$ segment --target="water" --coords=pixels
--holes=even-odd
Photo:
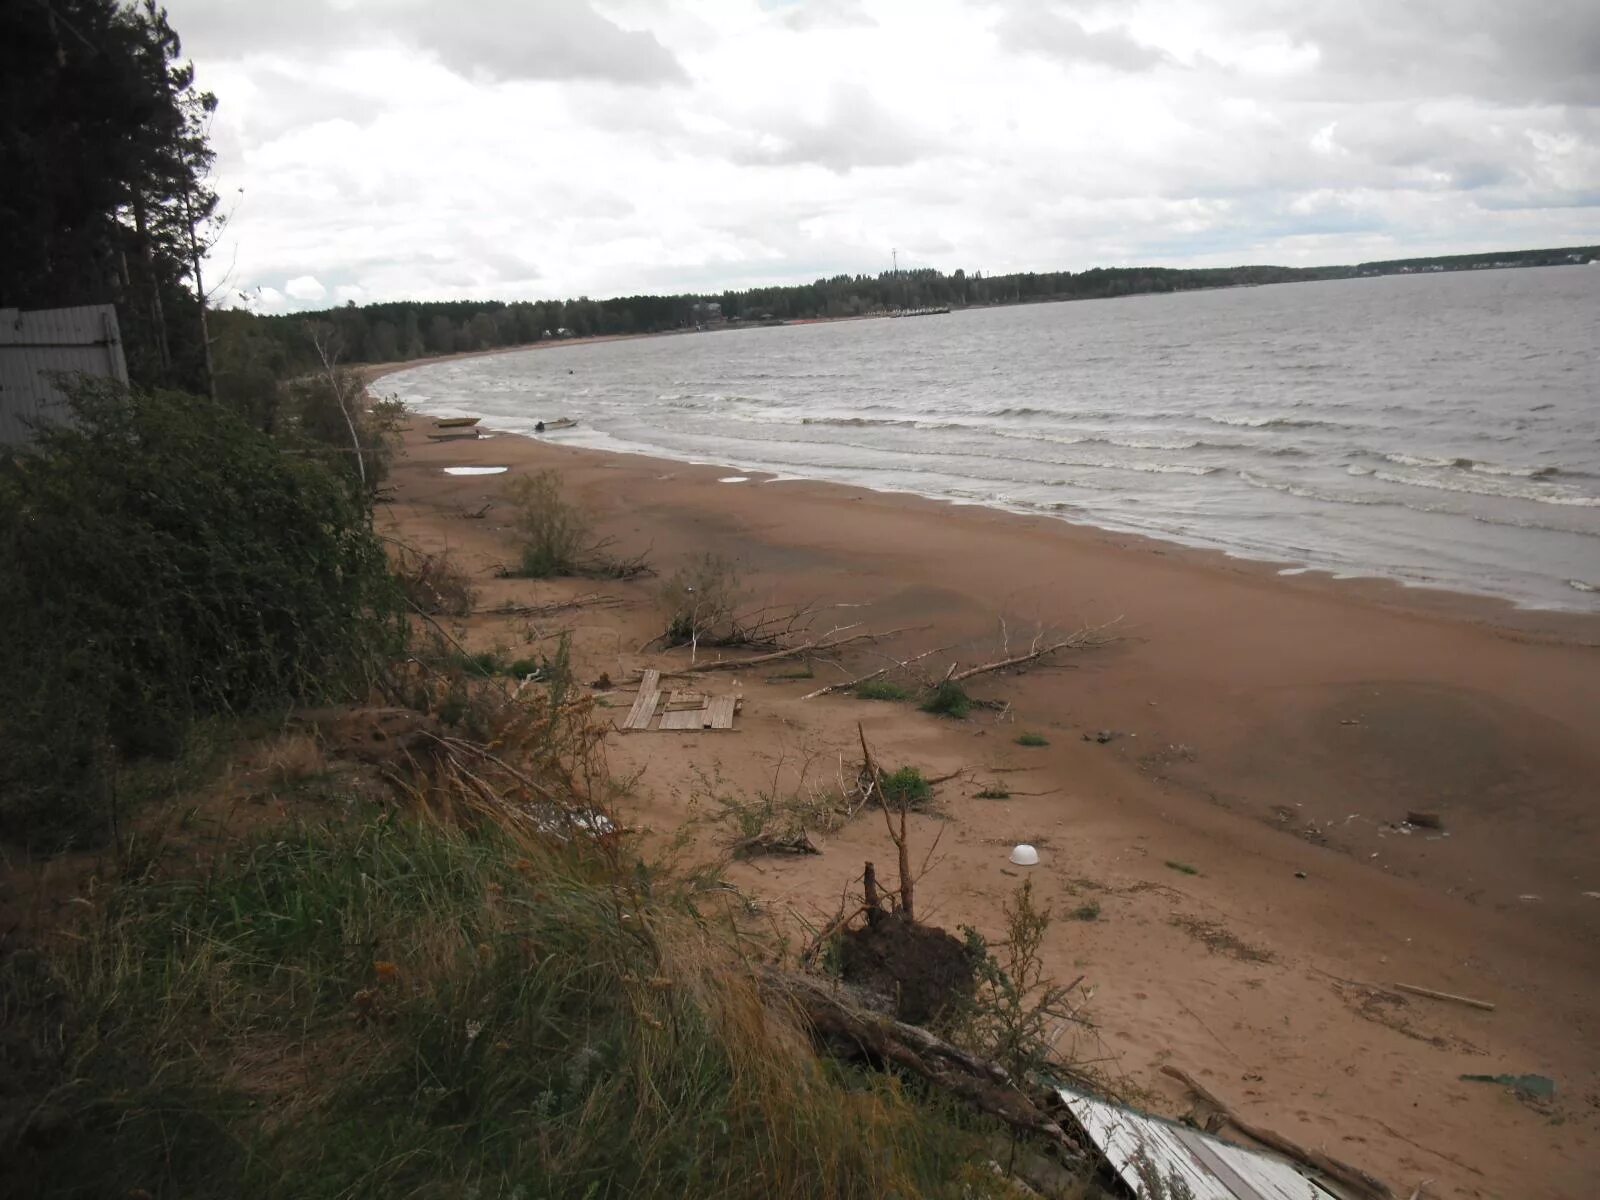
[[[410,404],[434,415],[481,415],[495,428],[529,433],[538,419],[572,415],[581,425],[551,440],[991,505],[1334,572],[1500,596],[1530,607],[1600,609],[1600,266],[1572,267],[1362,279],[961,312],[940,316],[726,331],[573,346],[441,363],[391,376],[385,383]]]

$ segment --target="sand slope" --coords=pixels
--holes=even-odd
[[[600,589],[628,604],[544,621],[475,617],[465,625],[473,647],[512,646],[571,627],[585,678],[682,660],[636,651],[659,627],[650,584],[494,580],[512,550],[495,512],[465,520],[523,470],[557,465],[608,532],[665,568],[704,548],[741,560],[754,596],[839,605],[838,620],[929,627],[882,647],[905,653],[950,642],[964,664],[997,657],[1002,618],[1014,641],[1036,628],[1118,621],[1118,643],[1025,675],[979,680],[975,693],[1011,701],[1011,711],[952,723],[901,705],[801,696],[821,682],[736,673],[716,679],[746,697],[738,734],[618,734],[611,758],[620,775],[643,772],[623,805],[631,818],[664,833],[711,807],[714,795],[828,786],[852,751],[858,719],[886,761],[967,774],[939,788],[942,816],[917,819],[916,845],[940,847],[919,895],[926,919],[997,933],[1000,902],[1020,880],[1005,853],[1019,839],[1041,846],[1034,882],[1059,913],[1048,948],[1058,978],[1087,977],[1096,1029],[1067,1032],[1061,1045],[1094,1060],[1158,1110],[1180,1114],[1186,1105],[1158,1064],[1180,1064],[1252,1119],[1386,1177],[1402,1196],[1429,1178],[1428,1196],[1586,1196],[1600,1172],[1599,900],[1600,840],[1594,801],[1600,758],[1600,620],[1520,611],[1464,597],[1318,579],[1056,522],[804,482],[719,484],[725,470],[583,451],[503,435],[479,442],[429,443],[415,432],[396,468],[386,531],[427,549],[449,548],[483,576],[484,603],[540,601]],[[822,856],[738,865],[730,874],[782,929],[831,912],[864,859],[893,860],[880,821],[862,818],[826,839]],[[1536,1106],[1460,1074],[1542,1072],[1558,1081],[1554,1104]],[[1347,981],[1399,981],[1483,997],[1495,1012],[1372,991]],[[504,476],[451,478],[438,469],[448,464],[510,465]],[[1409,809],[1439,812],[1441,832],[1398,827]],[[1001,801],[973,795],[997,781],[1017,795]],[[854,652],[843,666],[864,672],[883,660]],[[1044,734],[1048,748],[1015,745],[1022,729]],[[1105,745],[1082,736],[1102,729],[1120,734]],[[1065,916],[1097,903],[1097,921]]]

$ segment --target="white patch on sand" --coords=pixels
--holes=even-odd
[[[457,466],[443,468],[444,473],[454,476],[473,476],[498,474],[508,471],[508,466]]]
[[[721,478],[717,482],[724,483],[741,483],[750,481],[748,476],[730,476]]]

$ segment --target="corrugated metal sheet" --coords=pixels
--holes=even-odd
[[[30,441],[32,425],[62,418],[63,400],[55,379],[62,373],[114,378],[125,384],[129,380],[114,307],[109,304],[24,312],[14,308],[0,309],[0,444],[18,445]]]
[[[1152,1195],[1143,1176],[1153,1175],[1164,1184],[1180,1180],[1194,1200],[1341,1200],[1338,1195],[1303,1174],[1293,1165],[1268,1153],[1241,1148],[1199,1131],[1115,1105],[1063,1087],[1057,1090],[1080,1124],[1099,1147],[1125,1184],[1139,1197]],[[1186,1194],[1174,1188],[1162,1194]]]

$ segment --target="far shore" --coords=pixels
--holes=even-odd
[[[1037,844],[1045,861],[1030,876],[1057,914],[1046,949],[1055,975],[1093,984],[1095,1032],[1079,1038],[1162,1111],[1182,1112],[1156,1068],[1183,1065],[1260,1123],[1378,1172],[1404,1196],[1424,1177],[1435,1196],[1570,1197],[1600,1173],[1600,1112],[1586,1095],[1600,1069],[1592,995],[1600,976],[1600,817],[1591,800],[1600,769],[1600,617],[1525,610],[1476,597],[1317,577],[1050,519],[807,481],[726,483],[731,471],[515,436],[431,443],[415,421],[395,470],[385,532],[427,550],[446,550],[478,575],[483,601],[461,634],[475,650],[571,634],[580,678],[624,681],[645,665],[671,670],[680,656],[638,651],[659,629],[652,580],[527,582],[496,577],[515,552],[503,519],[507,481],[551,466],[623,552],[647,552],[662,573],[707,550],[740,562],[753,601],[820,604],[819,625],[912,630],[797,680],[759,669],[717,677],[745,697],[739,734],[617,734],[610,755],[619,774],[643,771],[623,805],[624,817],[666,836],[721,795],[829,788],[862,728],[884,759],[955,777],[938,789],[940,815],[919,821],[918,846],[944,831],[924,889],[930,921],[997,932],[1001,904],[1021,877],[1005,858],[1012,842]],[[1105,624],[1115,643],[1024,674],[983,677],[972,690],[1002,706],[951,722],[903,704],[802,696],[818,686],[939,645],[952,648],[931,662],[982,663],[1044,631]],[[864,859],[886,859],[882,825],[861,818],[824,838],[819,857],[758,860],[728,875],[782,929],[827,912]],[[1541,1072],[1558,1080],[1556,1107],[1541,1113],[1461,1074]],[[483,612],[500,602],[541,603],[602,592],[622,605],[533,621]],[[1486,999],[1494,1013],[1369,989],[1399,981]],[[507,466],[499,475],[450,477],[443,466]],[[1049,743],[1033,750],[1015,744],[1025,730]]]

